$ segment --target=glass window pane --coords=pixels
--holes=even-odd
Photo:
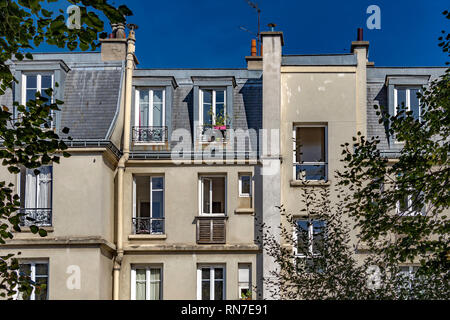
[[[214,271],[214,277],[216,280],[219,279],[223,279],[223,269],[221,268],[215,268]]]
[[[226,125],[225,106],[223,103],[216,103],[216,109],[215,124],[218,125]]]
[[[163,98],[163,91],[161,90],[156,90],[154,91],[153,92],[153,126],[159,127],[164,125],[163,122],[163,102],[162,104]]]
[[[160,294],[160,282],[151,282],[150,285],[150,300],[159,300],[161,299]]]
[[[36,264],[35,267],[35,275],[38,276],[47,276],[48,274],[48,264]]]
[[[212,125],[212,91],[210,90],[203,90],[203,125]]]
[[[325,162],[325,127],[301,127],[297,129],[296,146],[297,158],[297,162]]]
[[[20,264],[19,269],[19,274],[22,275],[27,276],[31,276],[31,265],[29,264]]]
[[[222,177],[211,178],[212,182],[212,193],[213,191],[212,200],[212,213],[225,213],[225,179],[226,178]]]
[[[242,194],[250,194],[251,178],[250,176],[241,176],[241,189]]]
[[[52,76],[50,75],[44,75],[42,76],[41,77],[41,86],[42,90],[46,89],[47,88],[52,88]]]
[[[323,221],[319,221],[315,220],[317,221],[313,221],[313,253],[318,254],[323,250],[325,233],[325,222]]]
[[[203,179],[203,213],[210,213],[210,207],[211,203],[210,198],[210,186],[211,182],[210,179]]]
[[[140,90],[139,93],[139,126],[149,126],[149,94],[148,90]]]
[[[32,88],[36,89],[37,87],[37,76],[35,75],[28,75],[26,78],[26,86],[28,90],[28,88]]]
[[[163,195],[163,191],[153,191],[152,194],[152,217],[155,218],[162,218],[163,216],[163,210],[164,202]]]
[[[48,278],[46,277],[38,277],[40,278],[36,278],[35,298],[35,300],[47,300],[47,293],[48,287],[47,289],[48,283]]]
[[[202,281],[202,300],[210,300],[210,283],[209,279],[208,281],[204,280],[206,281]]]
[[[216,91],[216,104],[218,103],[222,103],[222,105],[225,101],[225,91],[221,91],[223,90],[219,91]]]
[[[224,284],[223,280],[219,280],[218,282],[216,279],[214,286],[214,300],[222,300],[224,299],[223,294],[223,290]]]
[[[202,280],[209,280],[210,278],[210,269],[208,268],[203,268],[201,269],[202,271]]]
[[[298,220],[297,223],[297,245],[298,253],[301,254],[305,254],[309,251],[308,247],[309,237],[309,224],[307,220]]]
[[[296,179],[299,180],[324,180],[326,177],[326,166],[324,165],[296,165]]]
[[[27,89],[26,92],[26,102],[27,102],[31,100],[36,100],[36,96],[35,95],[37,91],[36,89]]]
[[[152,188],[153,190],[158,189],[162,190],[163,188],[163,178],[161,177],[152,177]]]
[[[406,106],[406,89],[397,89],[397,110],[405,110]]]
[[[419,100],[417,96],[417,93],[420,91],[417,89],[410,89],[410,111],[414,112],[413,113],[413,117],[416,119],[419,119],[420,115],[420,111]]]

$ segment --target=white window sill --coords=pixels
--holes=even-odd
[[[167,238],[167,235],[165,234],[147,234],[143,235],[129,235],[128,238],[130,240],[163,240]]]
[[[331,181],[329,180],[326,181],[322,180],[291,180],[290,182],[290,186],[293,187],[306,187],[323,186],[321,187],[329,186],[331,185]]]

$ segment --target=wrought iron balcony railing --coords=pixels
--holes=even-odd
[[[21,222],[21,226],[30,226],[35,225],[41,227],[48,226],[52,226],[52,208],[21,208],[19,211],[20,214],[22,214],[20,218]]]
[[[149,143],[166,142],[168,134],[167,133],[167,127],[165,126],[158,127],[152,126],[136,126],[132,128],[132,136],[133,142]]]
[[[134,234],[163,234],[165,233],[165,229],[164,218],[160,218],[140,217],[135,217],[137,218],[133,218],[133,229]]]
[[[222,126],[208,125],[201,125],[197,127],[197,139],[202,142],[222,142],[227,140],[227,131],[230,127],[227,125]]]

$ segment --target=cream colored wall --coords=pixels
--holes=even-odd
[[[226,285],[225,295],[227,300],[239,300],[238,287],[238,264],[243,263],[251,263],[252,267],[251,273],[252,279],[252,285],[256,284],[256,254],[240,253],[219,254],[215,253],[191,253],[163,254],[126,254],[122,263],[120,299],[127,300],[131,298],[131,266],[136,264],[147,265],[158,265],[163,267],[163,300],[197,300],[197,267],[199,264],[222,265],[226,267]],[[257,298],[255,290],[253,293],[253,299]]]
[[[100,153],[83,154],[72,152],[72,156],[68,158],[61,158],[60,164],[53,163],[53,177],[52,214],[53,230],[49,232],[48,237],[80,237],[95,236],[102,237],[108,241],[113,242],[114,196],[114,171],[109,167]],[[19,239],[39,236],[28,233],[18,233],[14,236]],[[8,177],[5,173],[6,168],[0,167],[0,175]]]
[[[49,278],[48,291],[50,300],[61,300],[65,299],[74,300],[87,300],[110,299],[112,278],[111,274],[112,264],[110,257],[108,253],[102,253],[99,248],[85,247],[66,247],[38,246],[40,247],[16,248],[10,248],[0,249],[0,255],[11,253],[15,254],[17,258],[31,260],[48,259],[49,267]],[[70,273],[70,266],[79,267],[80,283],[80,289],[69,289],[67,282],[74,273]],[[16,254],[21,251],[21,256]]]
[[[281,132],[281,150],[283,161],[281,167],[281,182],[282,187],[281,194],[282,202],[288,213],[300,215],[300,210],[303,206],[302,201],[302,187],[293,187],[290,183],[293,178],[293,124],[327,124],[328,130],[328,142],[327,146],[328,156],[328,178],[331,183],[330,188],[332,201],[336,201],[336,195],[334,191],[334,172],[342,167],[341,160],[341,149],[340,145],[346,142],[350,142],[352,137],[356,135],[356,77],[355,68],[347,67],[317,67],[313,69],[309,67],[290,67],[282,69],[282,90],[281,107],[282,111]]]
[[[156,165],[141,167],[130,163],[127,167],[124,177],[124,192],[125,196],[124,203],[124,232],[123,236],[126,246],[142,242],[138,240],[128,240],[129,235],[132,235],[133,197],[133,175],[165,175],[165,190],[164,199],[166,240],[151,240],[151,244],[183,244],[196,245],[196,230],[195,217],[199,215],[199,196],[198,179],[200,175],[217,174],[223,174],[227,176],[226,205],[228,219],[226,223],[226,244],[254,244],[254,217],[250,214],[236,214],[235,211],[239,206],[238,174],[242,172],[253,172],[253,168],[249,166],[192,166]]]

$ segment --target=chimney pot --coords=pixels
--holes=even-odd
[[[363,41],[363,28],[358,28],[357,31],[357,41]]]
[[[252,39],[251,44],[251,56],[257,56],[257,50],[256,39]]]

